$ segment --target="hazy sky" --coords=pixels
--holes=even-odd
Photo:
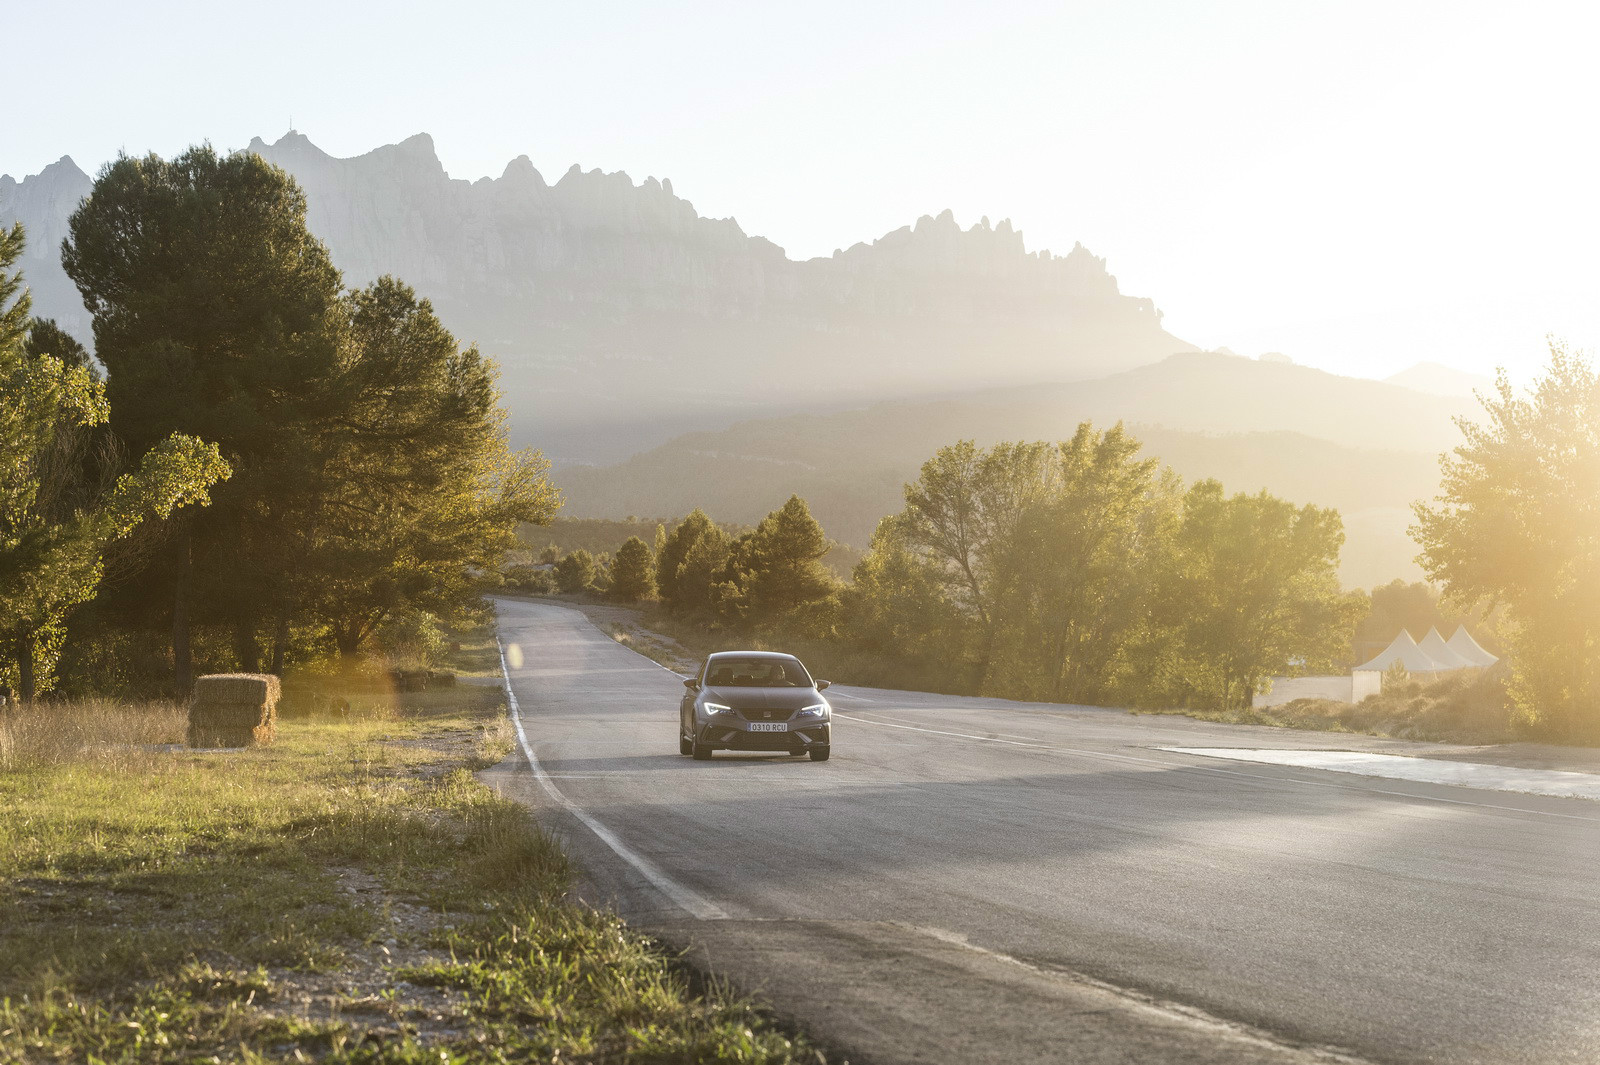
[[[1033,249],[1082,243],[1106,259],[1127,293],[1154,298],[1179,337],[1252,355],[1271,349],[1337,371],[1380,377],[1424,358],[1483,372],[1500,362],[1525,372],[1542,362],[1545,332],[1600,348],[1600,218],[1594,160],[1600,77],[1590,5],[1533,0],[1519,3],[1243,0],[1071,3],[562,3],[391,0],[388,4],[11,1],[4,16],[11,104],[0,140],[0,170],[21,177],[68,153],[89,171],[120,149],[171,153],[204,138],[225,149],[296,127],[329,152],[346,156],[426,130],[453,177],[498,176],[508,159],[526,153],[552,181],[572,164],[670,178],[704,215],[729,216],[802,258],[868,239],[949,206],[961,222],[1011,217]]]

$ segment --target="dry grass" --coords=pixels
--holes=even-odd
[[[184,743],[188,717],[185,707],[167,701],[131,703],[107,699],[91,699],[67,703],[42,703],[34,707],[0,712],[0,771],[12,772],[28,768],[80,763],[92,764],[108,769],[131,770],[150,766],[166,746]]]
[[[179,748],[188,715],[173,704],[46,706],[0,719],[9,771],[0,774],[0,1064],[320,1060],[328,1065],[564,1061],[610,1065],[703,1061],[787,1064],[819,1060],[814,1051],[776,1031],[747,1003],[715,989],[699,993],[667,956],[615,918],[569,900],[567,859],[523,809],[491,792],[469,772],[511,749],[499,690],[467,685],[443,693],[351,693],[346,710],[293,717],[272,747],[209,755]]]

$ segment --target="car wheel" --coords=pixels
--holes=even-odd
[[[831,750],[829,746],[822,746],[818,747],[813,747],[809,752],[811,760],[815,762],[820,762],[828,760],[830,756]]]
[[[692,743],[690,752],[694,760],[710,760],[712,756],[712,747],[706,744]]]
[[[807,753],[805,748],[788,751],[789,757],[798,757]]]
[[[680,755],[687,756],[693,754],[693,743],[690,738],[680,734],[679,741],[679,747]]]

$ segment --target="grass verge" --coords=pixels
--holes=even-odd
[[[522,808],[497,797],[471,775],[511,749],[499,690],[465,685],[445,692],[361,696],[339,717],[286,719],[272,748],[201,754],[180,746],[185,715],[174,706],[51,706],[0,720],[0,972],[0,1063],[274,1061],[487,1063],[517,1060],[601,1062],[783,1062],[820,1060],[816,1052],[777,1031],[751,1005],[715,988],[698,990],[663,951],[613,917],[569,900],[567,859]]]

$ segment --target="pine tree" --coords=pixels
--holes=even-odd
[[[654,597],[656,590],[655,584],[654,561],[650,547],[640,537],[634,536],[625,541],[618,550],[611,564],[609,593],[612,598],[625,602],[633,602]]]
[[[388,618],[424,611],[450,621],[482,590],[485,574],[498,572],[520,524],[548,524],[560,500],[545,476],[548,465],[536,451],[512,452],[507,447],[494,365],[474,347],[462,348],[424,301],[406,285],[386,276],[343,299],[345,357],[335,384],[345,413],[322,437],[314,523],[289,531],[300,563],[291,601],[328,624],[341,655],[352,656]]]
[[[690,554],[698,543],[708,538],[716,543],[724,554],[726,549],[726,537],[703,511],[697,508],[671,531],[662,538],[656,552],[656,578],[659,597],[670,612],[681,615],[692,612],[687,600],[703,601],[703,589],[680,589],[680,573]]]
[[[750,537],[747,548],[749,575],[747,583],[750,617],[759,624],[772,624],[789,615],[826,599],[835,591],[835,581],[820,561],[830,548],[823,530],[800,497],[792,496],[782,507],[768,514]]]
[[[223,156],[203,146],[172,159],[120,157],[100,171],[91,194],[71,216],[61,261],[92,312],[96,354],[107,370],[112,429],[135,454],[176,432],[216,442],[236,473],[216,494],[214,507],[179,514],[166,563],[152,566],[126,592],[134,600],[162,599],[171,605],[176,686],[183,692],[190,680],[190,627],[197,621],[231,626],[244,668],[255,668],[255,634],[280,608],[299,563],[292,532],[312,524],[326,427],[346,412],[336,381],[341,364],[339,325],[341,277],[305,223],[305,197],[288,175],[249,152]]]
[[[559,560],[555,566],[555,578],[558,590],[562,593],[572,595],[582,594],[593,590],[597,573],[595,559],[586,549],[578,549]]]

